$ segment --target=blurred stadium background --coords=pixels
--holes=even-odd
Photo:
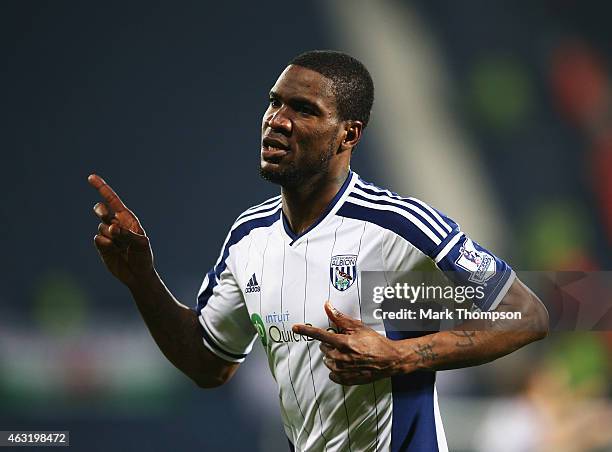
[[[104,270],[91,243],[97,223],[90,209],[98,197],[85,181],[92,170],[104,176],[139,216],[151,237],[159,270],[176,295],[185,304],[192,305],[203,275],[215,260],[227,229],[240,210],[278,191],[257,176],[260,119],[267,102],[267,92],[288,60],[301,51],[319,47],[345,50],[363,60],[373,73],[377,90],[373,121],[355,155],[353,167],[365,178],[424,199],[458,220],[467,232],[521,270],[609,270],[612,266],[612,41],[609,3],[565,0],[528,2],[347,0],[308,2],[68,2],[8,1],[0,5],[3,63],[2,259],[0,265],[0,430],[70,430],[73,449],[90,451],[131,450],[273,451],[286,449],[273,385],[259,347],[227,386],[216,390],[199,390],[169,364],[155,348],[126,290]],[[612,451],[610,392],[611,334],[557,333],[491,365],[438,374],[438,390],[450,448],[455,451]]]

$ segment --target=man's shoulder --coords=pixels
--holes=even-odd
[[[268,199],[245,210],[235,219],[226,237],[223,249],[226,250],[242,241],[255,229],[270,227],[275,223],[280,220],[281,196],[279,195]]]
[[[415,197],[402,195],[390,189],[365,180],[361,176],[357,175],[357,176],[353,192],[364,193],[371,195],[370,199],[375,199],[371,197],[376,197],[377,199],[401,201],[407,203],[419,204],[423,206],[427,205],[427,207],[431,208],[427,203]]]
[[[421,217],[435,217],[438,221],[443,222],[442,217],[447,218],[443,213],[433,207],[428,203],[416,197],[410,196],[403,196],[389,189],[364,180],[358,175],[353,189],[349,195],[349,202],[355,202],[355,200],[361,200],[360,205],[371,210],[384,210],[394,212],[398,214],[408,213],[412,214],[417,213]]]
[[[275,221],[280,218],[279,213],[282,201],[281,199],[281,195],[278,195],[245,209],[235,220],[232,226],[232,231],[238,228],[245,229],[251,229],[254,227],[270,225]]]
[[[365,181],[358,177],[353,188],[344,205],[337,214],[367,221],[375,224],[386,230],[391,231],[412,243],[420,249],[429,253],[442,243],[458,226],[448,217],[425,202],[417,198],[402,196],[390,190]]]

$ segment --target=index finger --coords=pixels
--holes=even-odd
[[[88,181],[91,186],[97,189],[100,194],[105,200],[114,212],[120,212],[124,211],[128,209],[111,187],[99,176],[95,174],[91,174],[88,178]]]
[[[292,328],[293,332],[305,336],[318,340],[322,342],[330,345],[336,348],[343,346],[343,342],[339,335],[319,328],[303,324],[295,324]]]

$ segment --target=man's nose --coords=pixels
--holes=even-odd
[[[290,133],[292,128],[292,121],[288,118],[287,113],[284,107],[281,107],[270,113],[267,121],[270,128],[274,130]]]

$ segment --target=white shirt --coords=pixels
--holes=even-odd
[[[359,272],[364,271],[405,271],[427,262],[434,262],[440,270],[456,272],[474,284],[483,283],[486,275],[486,296],[479,307],[483,310],[494,309],[510,287],[515,275],[508,265],[465,236],[456,223],[423,202],[412,198],[404,198],[364,182],[355,172],[350,172],[347,179],[319,220],[298,237],[291,231],[282,212],[281,196],[277,196],[247,210],[237,218],[226,239],[217,263],[205,277],[199,293],[197,306],[204,344],[211,351],[229,362],[242,362],[259,336],[267,355],[270,369],[278,385],[282,419],[289,442],[297,451],[447,451],[447,446],[438,410],[434,372],[421,371],[364,385],[345,387],[331,381],[317,342],[293,333],[290,329],[294,323],[306,323],[323,328],[331,327],[322,305],[328,298],[338,310],[360,320],[363,312],[376,308],[371,300],[361,295]],[[367,325],[392,339],[403,339],[412,336],[386,330],[382,320]]]

